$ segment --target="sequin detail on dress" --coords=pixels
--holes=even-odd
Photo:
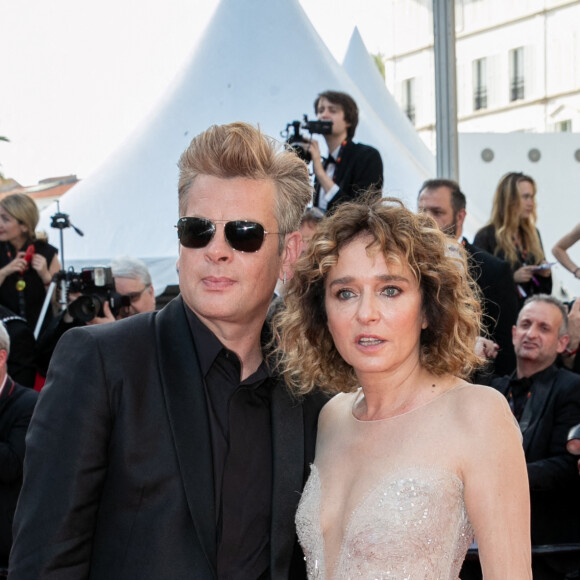
[[[474,535],[466,513],[463,498],[463,484],[455,474],[434,468],[409,467],[384,479],[362,499],[350,516],[335,569],[334,580],[373,579],[396,580],[457,580],[462,561]],[[317,468],[313,465],[310,477],[304,490],[296,518],[299,539],[306,555],[308,576],[312,579],[325,579],[324,544],[320,522],[321,485]]]

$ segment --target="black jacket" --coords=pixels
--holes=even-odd
[[[502,260],[506,260],[503,250],[498,250],[495,235],[495,226],[489,224],[478,231],[474,239],[474,244],[484,250]],[[541,293],[547,294],[551,294],[552,290],[552,276],[547,277],[539,275],[535,277],[536,281],[531,281],[520,285],[528,296]],[[534,256],[529,256],[525,260],[521,255],[519,261],[513,266],[510,265],[512,272],[512,278],[515,271],[524,265],[530,265],[535,263]],[[526,296],[519,296],[519,309],[522,306]],[[538,237],[540,236],[538,231]]]
[[[464,238],[462,242],[467,254],[468,265],[471,275],[477,283],[483,296],[482,308],[484,315],[483,323],[492,340],[499,344],[500,348],[498,355],[494,362],[494,373],[500,376],[511,373],[516,368],[516,361],[512,341],[512,327],[516,322],[518,310],[518,303],[516,291],[510,267],[508,263],[471,244]]]
[[[10,563],[10,580],[53,578],[79,580],[216,579],[216,523],[210,427],[201,373],[183,301],[179,296],[160,311],[138,315],[110,324],[71,329],[58,343],[29,433],[22,499],[16,512],[14,547]],[[311,397],[298,404],[279,380],[271,395],[273,462],[272,519],[270,540],[271,579],[301,578],[304,570],[292,576],[294,562],[302,564],[294,529],[294,514],[313,459],[318,413],[325,399]]]
[[[22,482],[22,469],[25,452],[25,437],[31,419],[38,395],[36,391],[16,384],[9,376],[0,397],[0,567],[8,566],[8,558],[12,541],[12,522]]]
[[[567,435],[571,427],[580,423],[580,376],[552,365],[543,371],[533,376],[531,395],[520,421],[523,433],[523,444],[530,480],[532,544],[544,544],[580,542],[580,479],[578,475],[577,460],[565,450]],[[492,380],[491,385],[507,396],[510,377],[506,376]]]
[[[373,147],[349,140],[341,149],[339,156],[339,161],[336,166],[333,178],[334,182],[339,186],[339,190],[328,204],[326,212],[331,213],[336,206],[347,201],[352,201],[369,189],[381,191],[383,184],[383,163],[379,152]],[[315,189],[313,205],[317,207],[320,193],[320,184],[315,180]]]

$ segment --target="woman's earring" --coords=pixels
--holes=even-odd
[[[283,285],[285,285],[287,281],[287,275],[286,271],[284,271],[283,276]]]

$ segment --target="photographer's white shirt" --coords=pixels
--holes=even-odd
[[[339,186],[335,183],[327,193],[321,185],[320,192],[318,202],[318,206],[321,210],[326,211],[328,204],[333,198],[339,190]],[[327,175],[332,179],[333,179],[336,168],[336,162],[329,162],[325,170]],[[333,159],[337,159],[337,157],[340,151],[341,145],[339,145],[335,150],[331,152]]]

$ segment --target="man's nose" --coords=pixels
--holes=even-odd
[[[223,261],[231,259],[234,250],[227,241],[225,235],[225,224],[218,224],[216,226],[216,230],[211,240],[205,249],[206,255],[213,261]]]
[[[536,337],[538,334],[538,326],[535,324],[531,324],[528,328],[527,333],[528,337]]]

